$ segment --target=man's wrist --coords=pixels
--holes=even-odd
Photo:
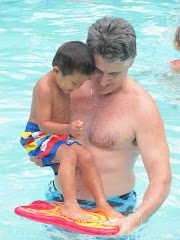
[[[139,220],[141,226],[143,223],[141,214],[136,210],[134,213],[139,217]]]
[[[135,211],[128,217],[132,217],[133,221],[132,219],[134,226],[134,228],[136,228],[143,224],[143,220],[142,216],[140,212],[136,210],[137,211]]]

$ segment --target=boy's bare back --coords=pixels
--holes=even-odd
[[[38,80],[33,90],[33,96],[30,115],[29,120],[31,122],[41,126],[44,122],[49,121],[56,123],[59,123],[64,124],[68,123],[69,117],[70,98],[70,94],[66,94],[57,86],[53,72],[53,71],[48,72],[48,73]]]

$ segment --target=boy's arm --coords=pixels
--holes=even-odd
[[[39,82],[39,83],[36,94],[36,110],[37,122],[40,129],[43,132],[51,134],[69,134],[69,124],[62,124],[56,123],[51,121],[52,101],[53,100],[52,91],[47,85],[47,83]],[[58,103],[61,104],[61,102]]]
[[[79,137],[81,133],[82,129],[82,125],[80,121],[76,121],[70,124],[66,124],[56,123],[51,121],[52,101],[53,99],[52,92],[46,84],[47,83],[40,83],[37,90],[36,101],[37,107],[36,105],[36,110],[37,122],[39,127],[41,131],[46,133],[58,135],[65,134],[70,134],[75,137]],[[61,102],[59,102],[60,106]]]

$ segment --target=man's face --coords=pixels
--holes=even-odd
[[[95,65],[96,67],[96,71],[92,79],[93,79],[93,84],[97,91],[102,94],[106,94],[114,92],[117,92],[121,87],[125,80],[127,76],[128,69],[130,64],[127,64],[127,62],[117,63],[111,63],[104,61],[102,57],[99,55],[94,55]]]

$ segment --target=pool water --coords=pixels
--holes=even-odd
[[[19,139],[29,116],[32,90],[34,85],[39,78],[51,69],[51,61],[58,47],[66,41],[75,40],[86,41],[88,27],[96,20],[106,15],[111,15],[124,18],[132,24],[137,34],[137,48],[138,54],[135,62],[128,75],[142,85],[155,99],[165,124],[166,133],[171,153],[170,158],[173,176],[171,192],[169,196],[162,206],[147,223],[130,235],[116,237],[115,239],[132,239],[149,240],[180,239],[180,118],[180,75],[171,72],[166,62],[179,58],[179,53],[174,50],[172,40],[176,28],[180,23],[180,0],[174,0],[113,0],[109,1],[99,0],[73,0],[59,1],[53,0],[49,1],[41,0],[0,0],[0,97],[0,138],[0,160],[1,164],[0,177],[0,212],[1,216],[0,225],[0,240],[31,240],[98,239],[110,239],[106,238],[84,235],[63,230],[59,228],[27,220],[14,214],[15,206],[26,205],[35,200],[46,200],[45,194],[49,183],[53,178],[52,170],[39,168],[30,162],[25,152],[19,144]],[[148,185],[148,178],[140,157],[135,168],[137,178],[135,190],[137,194],[137,206],[141,203],[145,191]]]

